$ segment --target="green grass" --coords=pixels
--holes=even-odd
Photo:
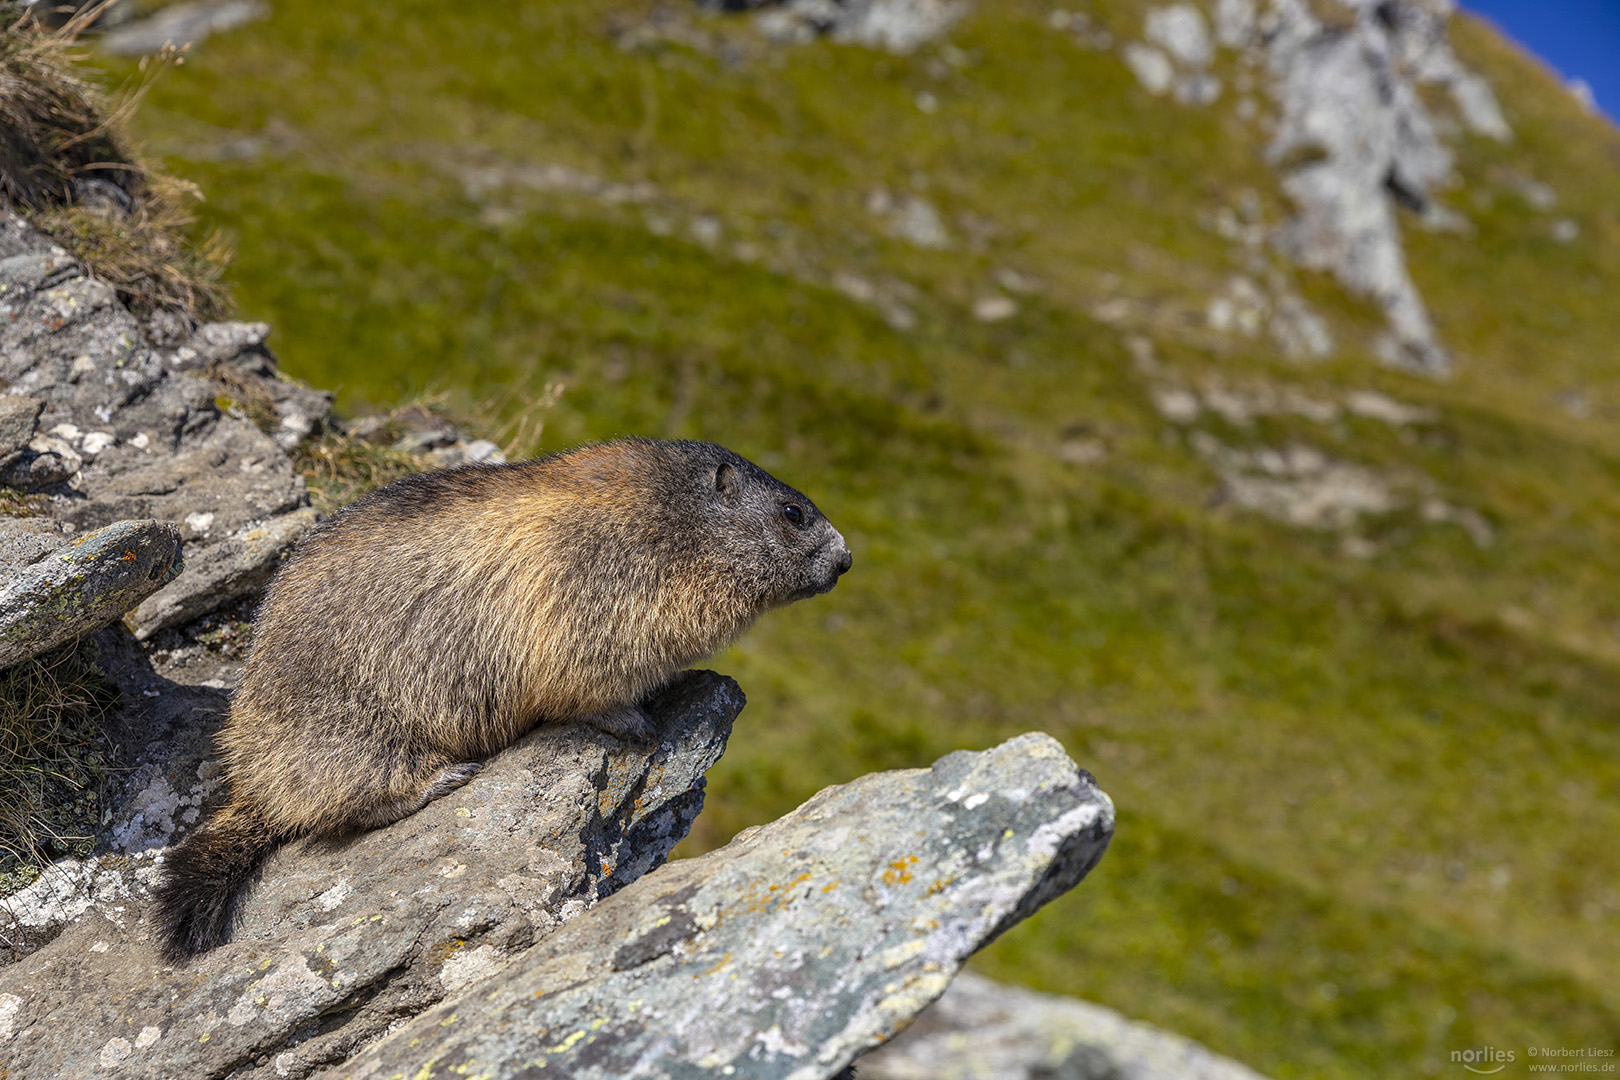
[[[770,617],[717,661],[751,696],[688,852],[782,813],[823,785],[1041,728],[1058,736],[1119,803],[1113,849],[1087,883],[992,947],[980,962],[994,974],[1092,998],[1196,1037],[1275,1076],[1382,1077],[1451,1068],[1449,1051],[1479,1045],[1610,1045],[1620,1025],[1620,847],[1620,600],[1620,385],[1608,370],[1620,328],[1620,136],[1575,109],[1554,79],[1467,22],[1458,47],[1501,88],[1518,135],[1509,146],[1466,140],[1453,200],[1476,224],[1472,237],[1423,233],[1406,221],[1413,271],[1460,366],[1448,383],[1379,370],[1368,346],[1379,320],[1320,275],[1295,275],[1342,345],[1336,360],[1300,366],[1260,341],[1220,339],[1203,327],[1203,304],[1241,262],[1205,221],[1252,189],[1273,222],[1287,209],[1229,95],[1211,110],[1183,109],[1143,94],[1120,63],[1047,29],[1040,4],[984,4],[940,47],[904,59],[831,44],[772,50],[739,22],[693,18],[708,50],[668,41],[622,49],[612,35],[649,4],[329,5],[281,0],[270,23],[208,42],[154,91],[138,125],[150,148],[207,193],[206,217],[238,240],[230,281],[246,317],[270,319],[285,367],[357,410],[437,391],[461,406],[567,388],[546,417],[544,448],[628,432],[726,442],[810,493],[850,539],[857,565],[834,593]],[[1372,387],[1440,414],[1405,434],[1373,421],[1266,418],[1248,430],[1206,416],[1198,426],[1233,446],[1307,442],[1485,516],[1496,538],[1488,548],[1408,510],[1364,525],[1378,553],[1346,559],[1335,535],[1288,529],[1211,500],[1219,480],[1156,410],[1127,339],[1139,334],[1178,376],[1289,384],[1321,397]],[[518,188],[470,198],[458,168],[553,163],[659,193],[645,204]],[[865,210],[873,189],[926,195],[954,235],[947,251],[910,248]],[[1558,246],[1504,177],[1513,171],[1553,182],[1582,239]],[[830,286],[840,271],[895,289],[916,320],[906,331]],[[970,310],[1004,268],[1039,282],[1006,322],[978,323]],[[1115,0],[1088,9],[1120,36],[1137,34],[1137,7]],[[1057,452],[1077,432],[1108,446],[1101,464],[1068,465]],[[1119,295],[1133,304],[1118,327],[1093,314]],[[698,215],[721,223],[713,249],[689,233]],[[1592,403],[1586,420],[1559,404],[1574,389]]]

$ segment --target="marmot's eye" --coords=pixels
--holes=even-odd
[[[783,507],[783,514],[790,522],[796,525],[801,524],[803,520],[803,512],[799,506],[792,504],[788,504]]]

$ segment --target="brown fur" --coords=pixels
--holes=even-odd
[[[228,929],[230,898],[269,852],[286,838],[386,825],[472,778],[484,760],[542,721],[584,720],[616,734],[645,738],[649,728],[633,705],[694,661],[725,645],[767,609],[830,589],[851,562],[844,540],[807,498],[728,450],[706,443],[620,440],[516,465],[467,467],[405,479],[341,511],[312,534],[273,583],[257,619],[253,652],[219,738],[231,794],[228,805],[173,852],[158,901],[168,952],[174,958],[213,947]],[[235,842],[248,820],[264,840],[256,847]]]

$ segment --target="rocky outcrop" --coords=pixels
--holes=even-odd
[[[1114,1011],[1087,1002],[1001,984],[971,973],[962,973],[944,995],[894,1040],[860,1060],[861,1080],[1205,1080],[1263,1080],[1260,1074],[1183,1037],[1129,1020]]]
[[[136,620],[142,636],[212,610],[263,585],[281,556],[314,521],[302,480],[295,472],[286,450],[326,422],[331,396],[280,377],[264,344],[269,329],[261,324],[209,323],[163,348],[118,300],[115,291],[13,214],[0,221],[0,483],[32,493],[37,521],[69,538],[133,518],[173,522],[193,572],[171,581],[141,608]]]
[[[1120,54],[1145,88],[1187,104],[1205,105],[1219,98],[1222,87],[1208,73],[1216,44],[1234,50],[1245,83],[1260,75],[1277,110],[1266,154],[1298,212],[1269,238],[1299,266],[1331,272],[1348,290],[1377,302],[1388,320],[1388,333],[1374,344],[1386,363],[1429,374],[1445,374],[1452,364],[1408,269],[1397,211],[1410,210],[1426,228],[1466,229],[1466,222],[1438,200],[1453,175],[1453,154],[1441,133],[1449,125],[1502,141],[1512,134],[1488,83],[1459,62],[1449,44],[1446,26],[1455,6],[1448,0],[1336,0],[1344,18],[1329,21],[1302,0],[1220,0],[1212,5],[1213,28],[1203,9],[1187,1],[1148,10],[1143,27],[1144,42],[1125,42]],[[1322,331],[1313,330],[1285,349],[1292,355],[1320,356],[1327,346]],[[1446,94],[1454,117],[1436,118],[1424,97],[1426,87]],[[1274,299],[1256,298],[1250,308],[1301,306],[1283,284]],[[1224,329],[1235,306],[1231,298],[1218,298],[1210,323]],[[1237,105],[1240,118],[1259,119],[1254,100],[1245,96]]]

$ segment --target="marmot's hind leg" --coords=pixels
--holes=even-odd
[[[429,770],[425,782],[413,792],[408,789],[406,793],[386,799],[354,817],[354,824],[361,828],[378,828],[395,822],[416,812],[432,801],[466,784],[485,767],[482,762],[465,762]]]
[[[639,706],[633,703],[627,703],[610,707],[599,712],[576,717],[578,721],[592,726],[606,733],[627,741],[645,746],[657,743],[658,739],[655,729]]]

